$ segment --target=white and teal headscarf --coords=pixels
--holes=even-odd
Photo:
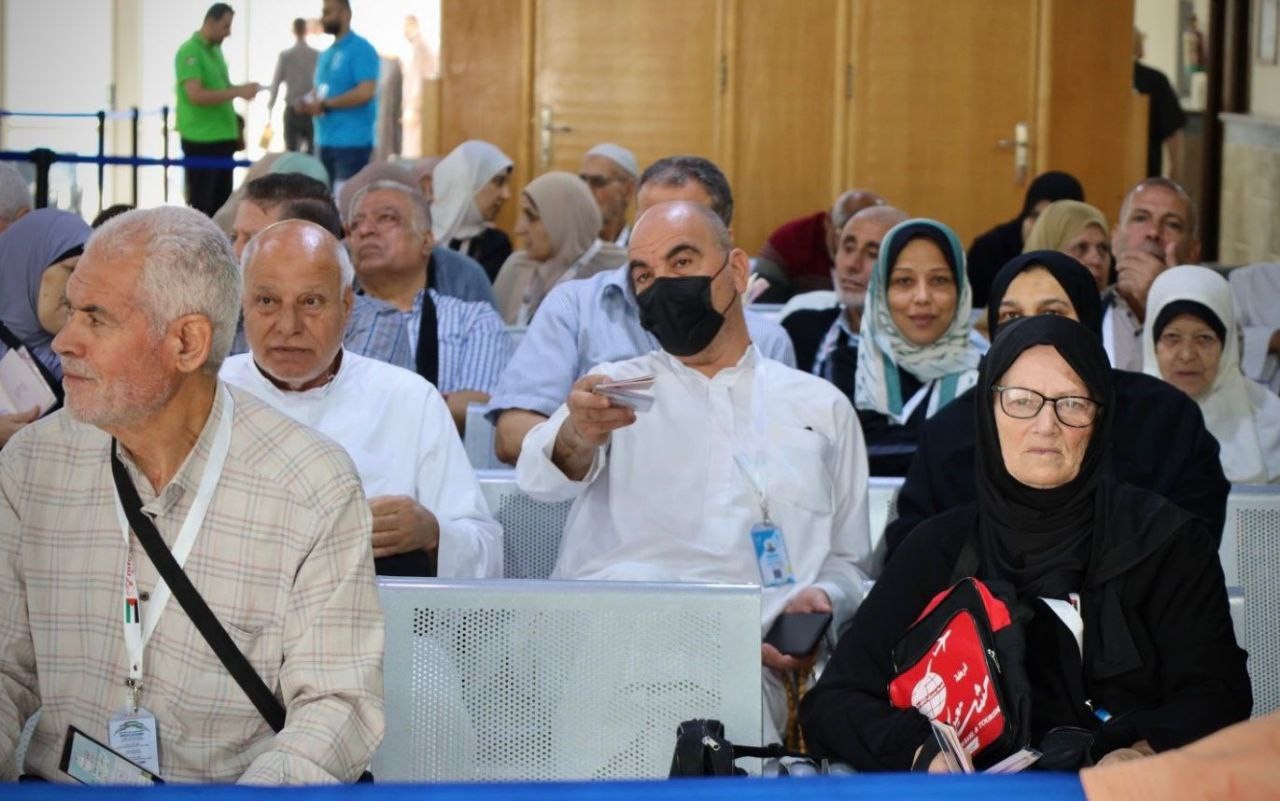
[[[903,424],[913,410],[904,408],[910,399],[903,398],[898,371],[899,366],[923,382],[928,393],[926,416],[930,416],[976,383],[980,353],[970,339],[971,329],[972,292],[965,268],[965,254],[954,232],[943,223],[918,217],[899,223],[884,236],[870,282],[861,327],[855,383],[855,407],[884,414],[897,424]],[[918,346],[908,341],[893,322],[887,300],[888,278],[894,263],[909,241],[926,238],[940,248],[953,270],[957,288],[957,304],[952,321],[940,338],[931,344]]]

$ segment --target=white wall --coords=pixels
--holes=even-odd
[[[1251,65],[1250,86],[1250,113],[1280,119],[1280,65],[1261,65],[1256,62],[1256,52],[1258,36],[1259,0],[1253,0],[1251,4],[1251,16],[1249,48],[1249,61]]]
[[[1135,26],[1146,34],[1144,63],[1165,73],[1175,85],[1178,63],[1178,54],[1180,46],[1180,32],[1178,26],[1179,0],[1135,0]]]
[[[117,84],[116,108],[125,109],[135,105],[145,112],[139,128],[140,155],[160,157],[163,149],[162,126],[157,112],[163,105],[174,106],[174,52],[198,28],[211,0],[5,0],[0,49],[3,109],[39,111],[93,111],[110,108],[112,82]],[[222,45],[232,82],[257,81],[267,86],[271,81],[279,51],[292,44],[291,21],[296,17],[319,18],[322,0],[232,0],[236,15],[230,37]],[[353,28],[387,55],[404,54],[403,21],[407,14],[416,14],[428,40],[438,50],[440,0],[353,0]],[[83,153],[96,152],[96,120],[23,121],[5,117],[0,123],[0,149],[28,149],[40,146]],[[256,144],[266,121],[266,92],[253,102],[236,101],[237,110],[246,116],[250,159],[262,155]],[[140,205],[155,205],[163,201],[162,171],[145,167],[139,174]],[[97,209],[96,168],[87,165],[77,170],[77,181],[86,191],[80,209],[90,218]],[[108,169],[107,203],[130,201],[129,171]],[[127,123],[121,122],[109,130],[108,151],[127,156],[130,145]],[[51,180],[59,190],[58,204],[66,207],[72,178],[65,168],[56,168]],[[181,170],[170,170],[170,202],[181,201]],[[281,104],[277,103],[274,150],[282,148]],[[176,132],[170,142],[171,156],[182,155]],[[129,50],[113,55],[113,43]],[[325,46],[329,37],[320,37],[313,44]]]
[[[95,112],[108,106],[111,69],[111,4],[97,0],[42,0],[38,2],[6,2],[3,33],[4,108],[11,111],[65,112]],[[4,118],[0,122],[0,149],[27,150],[42,146],[65,152],[96,153],[98,124],[95,119]],[[96,168],[91,166],[55,165],[50,175],[51,203],[65,208],[79,202],[80,208],[97,211]]]

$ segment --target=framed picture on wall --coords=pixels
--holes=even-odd
[[[1258,6],[1256,60],[1259,64],[1272,65],[1278,64],[1278,38],[1280,38],[1280,0],[1260,0]]]

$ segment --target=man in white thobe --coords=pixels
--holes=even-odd
[[[252,240],[243,255],[243,313],[251,352],[226,359],[219,377],[255,395],[278,410],[339,442],[354,460],[373,512],[373,545],[376,571],[381,575],[438,575],[444,577],[489,577],[502,575],[502,531],[490,514],[442,396],[429,382],[408,370],[342,349],[342,338],[353,301],[353,268],[343,245],[320,226],[299,219],[272,224]]]
[[[733,247],[726,227],[712,211],[694,202],[668,202],[651,207],[637,222],[629,246],[630,267],[644,324],[663,348],[627,361],[598,366],[576,382],[566,404],[530,432],[517,462],[517,483],[533,497],[548,500],[574,499],[553,578],[751,583],[763,586],[763,633],[782,612],[832,612],[834,630],[857,609],[872,571],[867,500],[867,460],[860,428],[849,400],[829,383],[763,357],[750,340],[740,300],[750,271],[746,253]],[[791,657],[764,643],[766,733],[780,729],[787,712],[778,674],[807,669],[813,657]],[[653,375],[652,408],[638,412],[592,391],[599,383]]]

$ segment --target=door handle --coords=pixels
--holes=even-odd
[[[996,140],[996,146],[1001,149],[1012,149],[1014,153],[1014,184],[1021,186],[1026,184],[1030,166],[1029,161],[1030,142],[1029,131],[1029,124],[1025,122],[1016,122],[1013,139],[1003,138]]]
[[[568,133],[573,131],[573,127],[565,124],[556,125],[554,121],[554,110],[548,105],[541,105],[539,111],[540,166],[542,170],[548,169],[552,163],[554,134],[559,133]]]

